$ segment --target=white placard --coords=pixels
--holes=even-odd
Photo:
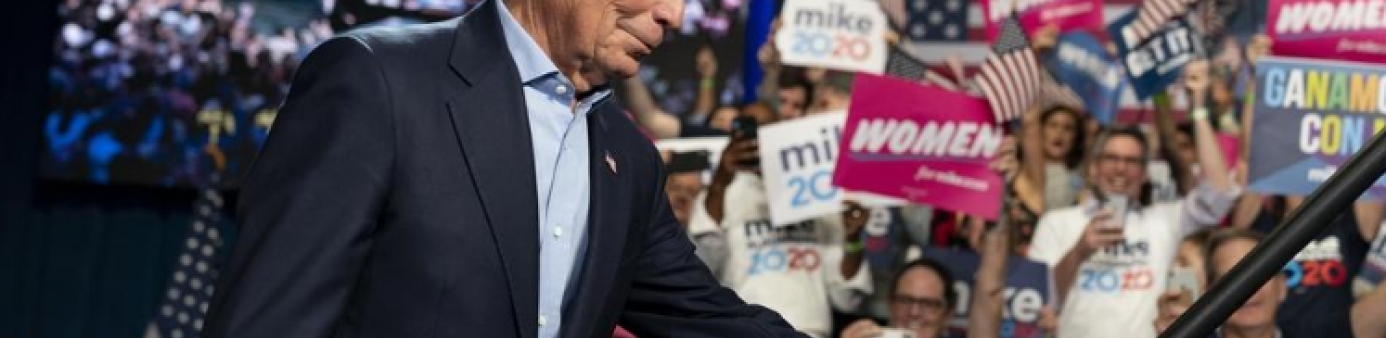
[[[831,183],[842,130],[846,119],[846,113],[824,113],[784,122],[767,125],[758,130],[758,137],[761,166],[772,222],[776,225],[785,225],[807,220],[841,211],[843,192]]]
[[[809,67],[820,67],[855,72],[878,74],[883,73],[888,52],[885,40],[887,22],[878,2],[870,0],[786,0],[780,18],[781,25],[774,40],[784,64]]]

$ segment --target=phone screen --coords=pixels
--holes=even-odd
[[[1167,288],[1168,291],[1179,292],[1183,294],[1180,299],[1180,302],[1186,305],[1191,304],[1200,296],[1201,292],[1197,278],[1199,278],[1192,267],[1173,267],[1170,272],[1170,276]]]
[[[914,332],[906,329],[898,328],[882,328],[879,335],[875,336],[877,338],[916,338]]]
[[[1109,196],[1105,204],[1104,208],[1111,212],[1112,217],[1108,224],[1112,227],[1123,228],[1129,204],[1129,199],[1125,196],[1115,195],[1113,196]]]

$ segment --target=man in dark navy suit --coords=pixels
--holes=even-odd
[[[204,337],[610,337],[617,322],[640,337],[801,337],[773,311],[748,305],[718,283],[700,260],[672,214],[664,194],[662,164],[653,146],[619,110],[606,83],[635,74],[640,62],[682,18],[682,0],[488,0],[461,18],[434,24],[360,31],[329,40],[314,51],[301,67],[268,141],[244,182],[239,213],[242,232],[210,306]]]

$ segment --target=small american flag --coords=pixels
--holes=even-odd
[[[1198,0],[1147,0],[1139,8],[1136,20],[1122,30],[1123,38],[1130,44],[1136,44],[1150,37],[1173,18],[1183,15],[1188,12],[1189,6]]]
[[[889,52],[887,56],[886,69],[885,74],[906,80],[915,81],[923,80],[928,72],[927,65],[900,49],[893,46],[889,48]]]
[[[1064,106],[1076,109],[1087,109],[1082,98],[1075,93],[1068,85],[1058,82],[1049,76],[1046,75],[1041,77],[1041,82],[1035,104],[1040,107]]]
[[[887,75],[915,82],[934,85],[947,89],[956,91],[962,88],[958,81],[945,75],[930,69],[928,64],[916,58],[900,48],[892,46],[887,56],[886,75]]]
[[[218,249],[223,245],[223,238],[218,227],[224,202],[220,193],[214,188],[209,187],[200,192],[198,199],[194,206],[194,220],[188,230],[178,256],[173,276],[170,280],[161,305],[144,337],[181,338],[199,338],[218,273],[215,263]]]
[[[1041,69],[1017,18],[1013,15],[1002,22],[1001,33],[993,47],[993,53],[984,62],[975,80],[977,86],[990,104],[997,123],[1002,124],[1018,119],[1032,101],[1039,88]]]

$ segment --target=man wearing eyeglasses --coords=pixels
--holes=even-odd
[[[951,287],[953,280],[947,268],[930,259],[919,259],[904,266],[895,280],[890,299],[890,327],[883,328],[871,319],[861,319],[848,326],[842,333],[841,338],[899,337],[904,335],[892,335],[891,332],[904,332],[916,338],[930,338],[945,337],[945,331],[957,301],[956,291]]]
[[[1156,302],[1165,285],[1168,271],[1181,238],[1203,226],[1216,224],[1231,209],[1240,190],[1229,177],[1229,171],[1217,145],[1204,103],[1209,85],[1206,61],[1195,61],[1186,66],[1184,82],[1190,93],[1197,155],[1205,173],[1198,187],[1181,200],[1152,203],[1147,168],[1151,151],[1143,133],[1133,128],[1116,128],[1100,137],[1090,160],[1088,182],[1093,196],[1081,205],[1052,211],[1042,216],[1028,254],[1030,258],[1049,265],[1060,303],[1058,338],[1088,338],[1105,337],[1146,338],[1155,337],[1156,333],[1150,324],[1156,317]]]

